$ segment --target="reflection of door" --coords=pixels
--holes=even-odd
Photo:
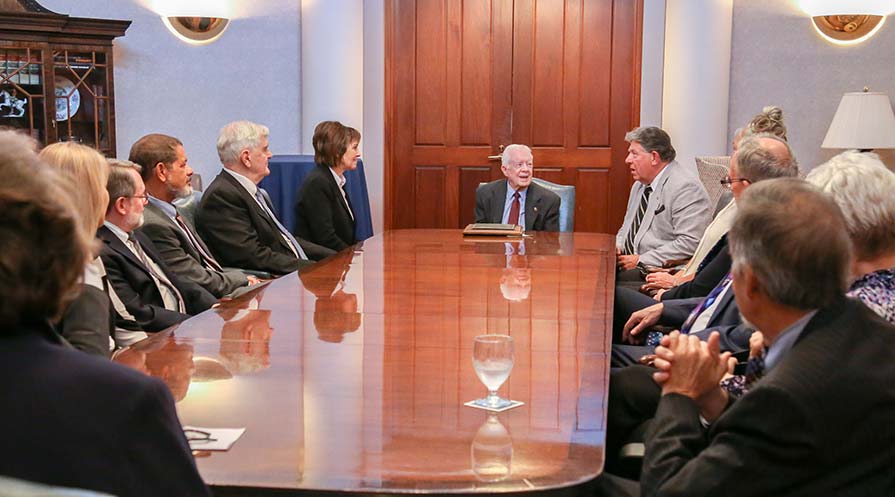
[[[473,220],[475,187],[481,182],[501,177],[499,161],[488,161],[501,144],[524,143],[533,147],[537,177],[577,187],[575,230],[613,232],[621,224],[631,181],[624,160],[626,146],[623,135],[636,124],[639,113],[640,40],[642,0],[391,0],[386,6],[386,202],[386,228],[458,228]]]

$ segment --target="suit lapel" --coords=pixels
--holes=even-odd
[[[656,211],[662,207],[664,202],[663,192],[665,184],[673,173],[670,169],[672,164],[668,164],[663,172],[662,177],[658,183],[651,185],[653,190],[648,201],[647,208],[642,220],[635,239],[635,246],[640,242],[645,233],[649,231],[652,222],[655,217]],[[640,200],[638,197],[638,206]]]
[[[174,233],[181,233],[182,229],[178,224],[167,215],[158,207],[150,202],[145,209],[147,213],[155,217],[158,221],[171,227],[174,231]],[[182,243],[181,244],[184,248],[193,258],[201,260],[201,259],[197,251],[189,240],[189,236],[187,234],[183,234],[183,238],[187,238],[186,244]],[[192,234],[198,240],[200,240],[194,228]],[[184,218],[184,223],[189,226],[189,224]]]
[[[540,213],[539,210],[539,205],[542,197],[538,189],[539,187],[533,182],[529,184],[527,189],[525,207],[525,229],[529,231],[533,230],[537,218]]]
[[[317,166],[321,168],[321,174],[325,174],[328,179],[327,183],[332,194],[335,195],[337,202],[341,207],[346,216],[350,219],[351,215],[346,204],[342,199],[342,191],[337,182],[336,179],[330,171],[328,166]],[[348,195],[346,194],[344,199],[348,200],[348,205],[352,204],[348,199]],[[353,206],[351,206],[352,211],[353,213]]]
[[[244,200],[249,207],[268,224],[270,229],[276,234],[279,235],[280,231],[276,224],[262,207],[258,203],[258,202],[239,182],[233,175],[226,171],[222,171],[220,173],[231,186]],[[277,241],[282,238],[282,236],[276,236]]]
[[[491,219],[497,220],[494,222],[498,223],[502,222],[503,214],[506,200],[507,190],[507,183],[505,179],[500,181],[497,186],[492,192],[491,210],[492,208]]]
[[[152,276],[148,269],[144,264],[110,229],[103,225],[98,231],[99,237],[113,250],[128,260],[151,278]]]

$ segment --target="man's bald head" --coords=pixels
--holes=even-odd
[[[736,156],[737,177],[748,179],[750,184],[769,179],[785,177],[798,177],[798,164],[787,142],[773,135],[767,134],[758,134],[745,137],[740,143]]]

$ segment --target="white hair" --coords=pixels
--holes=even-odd
[[[808,173],[806,180],[831,195],[842,211],[846,221],[849,234],[855,246],[858,257],[867,260],[891,251],[895,250],[895,178],[895,174],[886,167],[876,154],[849,150],[838,155]]]
[[[237,163],[241,152],[247,149],[253,149],[259,146],[263,138],[269,137],[269,127],[248,121],[235,121],[226,125],[220,130],[217,145],[217,149],[220,160],[225,165]]]
[[[504,150],[502,154],[502,165],[507,166],[509,165],[511,153],[515,151],[524,151],[533,156],[531,148],[523,144],[509,144]]]

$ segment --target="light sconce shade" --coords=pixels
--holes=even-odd
[[[887,94],[878,92],[869,92],[866,87],[864,92],[844,93],[821,147],[825,149],[859,149],[863,150],[895,148],[895,118],[889,98]]]
[[[812,17],[812,22],[815,29],[823,38],[835,44],[844,45],[855,45],[868,39],[881,29],[887,16],[895,9],[891,0],[800,0],[800,5],[805,12]]]
[[[194,44],[208,44],[218,39],[226,29],[229,24],[229,20],[225,18],[213,17],[179,16],[164,17],[163,15],[162,19],[167,28],[176,36],[187,43]]]

